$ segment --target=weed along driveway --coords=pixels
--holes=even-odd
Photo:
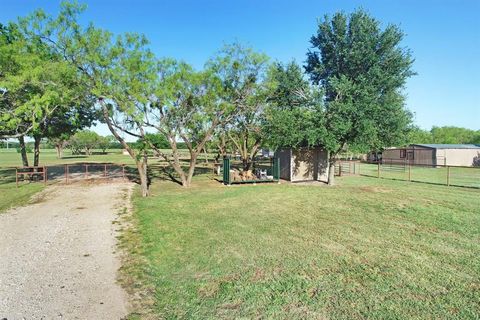
[[[117,271],[120,266],[119,256],[116,252],[116,225],[117,211],[124,207],[130,188],[130,184],[114,183],[93,185],[81,184],[49,187],[37,197],[36,203],[0,214],[0,258],[0,319],[120,319],[127,315],[126,294],[116,282]]]

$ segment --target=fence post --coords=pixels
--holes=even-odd
[[[342,173],[342,163],[343,162],[339,161],[339,177],[341,177]]]
[[[107,168],[106,170],[107,166],[105,163],[104,168],[104,175],[105,179],[107,175]]]
[[[223,181],[224,185],[229,185],[231,184],[230,177],[230,160],[228,157],[224,157],[223,162]]]
[[[88,179],[88,164],[85,164],[86,171],[85,172],[85,179]]]
[[[16,186],[18,189],[18,167],[16,167]]]
[[[411,180],[411,163],[409,163],[408,166],[408,178],[410,182]]]
[[[450,166],[447,166],[447,186],[450,186]]]
[[[377,162],[378,167],[377,170],[377,178],[380,178],[380,162]]]
[[[68,163],[66,166],[66,184],[68,184],[69,169]]]
[[[47,184],[48,175],[47,172],[47,168],[45,165],[43,168],[44,178],[44,183],[46,187]]]
[[[276,179],[279,184],[280,182],[280,159],[278,158],[274,158],[273,165],[274,163],[273,172],[273,177],[275,181]]]

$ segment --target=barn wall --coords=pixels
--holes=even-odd
[[[429,165],[427,166],[434,165],[439,165],[443,164],[443,159],[441,156],[437,156],[436,150],[435,149],[425,148],[416,147],[413,149],[414,157],[413,162],[409,162],[415,165]]]
[[[301,181],[314,180],[315,168],[315,153],[313,149],[296,149],[292,150],[291,173],[291,181]]]
[[[400,158],[400,149],[387,149],[382,152],[382,159],[388,160],[392,159],[393,160],[404,160]]]
[[[291,169],[291,181],[313,181],[317,180],[326,182],[328,179],[328,153],[320,148],[303,148],[292,150]]]
[[[445,153],[446,165],[457,166],[473,166],[473,161],[475,157],[480,155],[480,149],[440,149]]]
[[[435,149],[428,148],[424,148],[415,146],[415,147],[398,148],[392,149],[387,149],[383,151],[382,155],[382,159],[385,164],[390,164],[388,163],[397,164],[401,164],[408,163],[420,165],[437,165],[437,159]],[[406,150],[406,154],[405,158],[400,158],[401,150]],[[443,164],[443,159],[442,161],[438,164]]]

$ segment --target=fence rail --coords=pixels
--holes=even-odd
[[[432,165],[414,164],[402,162],[397,162],[385,161],[373,163],[369,163],[357,161],[338,161],[335,166],[335,174],[339,176],[356,174],[354,175],[358,175],[389,179],[436,184],[475,188],[480,188],[480,167],[453,166],[445,165]]]
[[[123,164],[99,163],[76,163],[72,164],[56,165],[36,167],[16,167],[15,170],[16,183],[17,187],[22,180],[30,182],[35,181],[35,178],[42,177],[42,181],[47,185],[47,181],[54,182],[64,182],[65,184],[69,184],[73,182],[85,180],[110,179],[121,179],[125,181],[127,177],[125,165]]]

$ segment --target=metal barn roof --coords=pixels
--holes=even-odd
[[[435,149],[480,149],[480,145],[470,144],[411,144],[411,146],[417,146]]]

